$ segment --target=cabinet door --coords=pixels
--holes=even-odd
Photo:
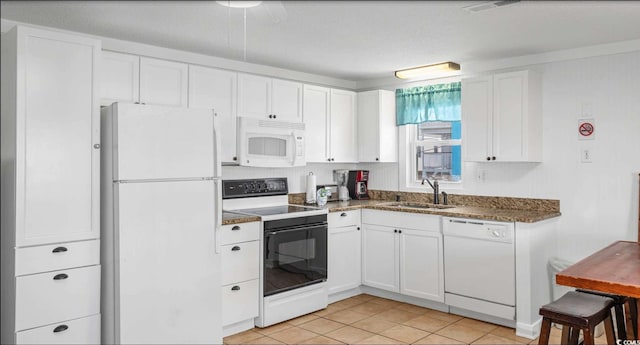
[[[398,247],[397,236],[393,228],[367,224],[362,224],[363,236],[363,240],[362,281],[363,285],[374,287],[399,293],[398,251]]]
[[[357,149],[356,106],[356,93],[351,91],[331,89],[331,95],[330,100],[331,104],[330,129],[331,133],[330,138],[330,156],[333,162],[356,162],[358,157],[357,153]]]
[[[271,112],[278,121],[302,122],[302,93],[303,85],[300,83],[276,79],[272,79],[272,103]]]
[[[347,226],[349,227],[329,228],[328,242],[328,277],[327,281],[329,294],[333,294],[355,288],[361,285],[361,232],[359,226]]]
[[[140,102],[146,104],[163,105],[187,108],[188,64],[179,63],[163,60],[140,57]]]
[[[263,119],[268,117],[271,113],[271,79],[269,78],[258,76],[239,73],[238,76],[238,116],[243,116]]]
[[[329,147],[330,129],[329,125],[330,107],[330,89],[322,87],[309,85],[304,85],[304,90],[303,113],[306,132],[306,162],[326,162],[329,158]]]
[[[493,155],[496,161],[523,161],[527,159],[523,139],[526,131],[525,114],[526,104],[525,106],[526,86],[527,80],[525,71],[499,74],[494,76],[493,111]]]
[[[379,161],[381,140],[384,139],[380,137],[379,114],[380,116],[379,97],[378,90],[359,93],[357,96],[358,104],[357,109],[358,127],[358,158],[360,162],[374,162]]]
[[[18,51],[17,57],[19,65],[26,66],[18,76],[21,86],[16,89],[18,102],[15,134],[16,152],[16,247],[99,238],[99,224],[100,150],[93,148],[100,140],[98,87],[95,77],[98,73],[96,61],[100,58],[100,42],[92,39],[33,29],[20,28],[18,32]]]
[[[214,109],[217,114],[219,128],[218,132],[221,136],[221,162],[233,162],[237,161],[236,145],[236,107],[237,73],[198,66],[191,65],[189,68],[189,108],[199,108]]]
[[[493,86],[492,77],[482,77],[466,79],[462,80],[462,106],[463,136],[464,140],[463,151],[465,161],[485,161],[492,156],[492,130],[491,126],[493,107]]]
[[[102,58],[100,78],[101,98],[101,105],[107,106],[114,102],[128,102],[130,103],[139,102],[139,77],[140,57],[133,55],[102,51]]]
[[[400,292],[403,294],[421,298],[444,302],[443,243],[441,234],[436,232],[402,229],[399,237],[400,243]]]

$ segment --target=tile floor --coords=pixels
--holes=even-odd
[[[331,304],[325,309],[265,328],[255,328],[224,338],[224,344],[237,344],[530,344],[537,344],[537,340],[532,340],[516,336],[514,329],[382,298],[363,294]],[[553,327],[550,339],[550,344],[560,344],[561,331]],[[607,344],[603,335],[596,339],[596,344]]]

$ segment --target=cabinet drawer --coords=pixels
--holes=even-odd
[[[16,344],[100,344],[101,334],[101,315],[97,314],[92,316],[53,324],[16,333]]]
[[[67,320],[79,318],[99,313],[100,301],[100,265],[71,269],[18,277],[16,279],[16,330],[22,330]]]
[[[259,277],[259,267],[260,263],[259,256],[259,241],[253,241],[251,242],[246,242],[222,246],[222,285],[224,285],[255,279]]]
[[[253,318],[258,316],[259,286],[259,278],[241,283],[227,285],[222,287],[222,318],[223,326],[229,325],[234,323]]]
[[[14,249],[16,252],[15,272],[16,276],[38,273],[84,266],[95,265],[100,263],[100,240],[75,242]]]
[[[425,214],[420,214],[405,212],[386,211],[365,209],[362,214],[362,223],[385,226],[396,228],[413,229],[431,231],[441,232],[441,216]]]
[[[328,214],[328,227],[332,228],[335,227],[356,226],[360,226],[360,214],[361,214],[360,210],[351,210],[353,211],[332,212]]]
[[[222,245],[227,245],[233,243],[243,242],[250,241],[259,240],[260,236],[260,222],[248,222],[250,223],[245,223],[229,225],[223,225],[221,229],[220,240]]]

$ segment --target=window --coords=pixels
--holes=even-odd
[[[443,186],[459,188],[462,177],[462,159],[461,155],[462,139],[461,135],[460,82],[455,82],[448,84],[439,84],[396,90],[397,120],[399,127],[400,153],[399,162],[400,166],[399,185],[401,190],[411,191],[417,188],[423,191],[424,187],[420,185],[423,178],[439,180]]]

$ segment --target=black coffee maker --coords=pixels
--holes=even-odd
[[[347,186],[351,199],[358,200],[366,200],[370,198],[368,192],[368,186],[369,170],[350,170],[348,175]]]

